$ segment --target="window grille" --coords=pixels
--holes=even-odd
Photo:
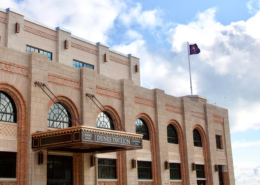
[[[97,122],[97,126],[98,128],[102,128],[107,129],[114,130],[114,127],[113,122],[110,116],[110,115],[105,112],[103,112],[99,113],[99,114],[96,121]]]
[[[202,147],[202,143],[200,134],[198,130],[194,129],[193,132],[194,146],[201,147]]]
[[[116,168],[116,159],[98,159],[98,179],[117,179]]]
[[[35,52],[40,53],[46,55],[47,55],[48,59],[51,60],[52,60],[52,53],[38,48],[30,46],[27,45],[26,48],[26,53]]]
[[[0,152],[0,178],[16,178],[16,152]]]
[[[177,132],[173,125],[168,125],[167,130],[168,143],[171,143],[178,144],[178,137]]]
[[[170,179],[172,180],[181,179],[181,164],[179,163],[170,163]]]
[[[49,110],[48,119],[48,127],[55,128],[67,128],[71,126],[70,115],[66,108],[59,103],[54,103]]]
[[[138,161],[138,179],[152,179],[152,164],[151,162],[143,161]]]
[[[78,61],[74,59],[73,60],[73,67],[77,68],[86,67],[92,69],[94,69],[94,65],[89,64]]]
[[[149,140],[149,132],[146,122],[141,119],[137,119],[136,124],[135,122],[136,126],[136,132],[137,134],[141,134],[143,135],[143,139],[145,140]]]
[[[14,103],[11,97],[7,94],[3,92],[0,92],[0,121],[11,122],[16,122],[16,108]]]
[[[205,178],[205,176],[204,165],[200,165],[196,164],[196,170],[197,178]]]

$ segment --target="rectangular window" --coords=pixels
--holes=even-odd
[[[222,149],[221,138],[221,136],[220,135],[216,135],[216,141],[217,149]]]
[[[205,176],[204,165],[200,165],[196,164],[196,170],[197,178],[205,178]]]
[[[73,60],[73,67],[77,68],[86,67],[92,69],[94,69],[94,65],[89,64],[78,61],[74,59]]]
[[[51,60],[52,60],[52,53],[38,48],[30,46],[27,45],[26,48],[26,53],[35,52],[40,53],[46,55],[47,55],[48,59]]]
[[[151,162],[143,161],[138,161],[138,179],[152,179],[152,164]]]
[[[16,178],[16,152],[0,152],[0,178]]]
[[[219,185],[224,185],[223,171],[223,169],[221,165],[218,165],[218,169],[219,179]]]
[[[181,179],[181,164],[179,163],[170,163],[170,179],[172,180]]]
[[[98,179],[117,179],[116,166],[116,159],[98,159]]]

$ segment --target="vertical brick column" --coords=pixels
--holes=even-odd
[[[7,10],[7,27],[6,34],[6,47],[10,48],[23,52],[25,52],[25,47],[23,39],[24,33],[24,29],[23,31],[24,25],[24,15],[21,14],[16,12],[9,8]],[[15,25],[18,21],[20,24],[20,31],[19,33],[15,33]]]
[[[136,132],[135,127],[135,111],[134,106],[135,108],[134,97],[134,85],[132,81],[123,79],[123,99],[122,97],[123,104],[123,113],[122,122],[124,123],[125,129],[127,132],[134,133]],[[136,156],[136,151],[132,150],[134,151],[128,151],[126,152],[125,163],[126,163],[125,184],[130,185],[138,185],[137,168],[132,168],[132,159],[137,157]]]
[[[98,42],[97,45],[98,50],[98,54],[97,69],[98,74],[103,75],[107,77],[110,77],[109,70],[109,47],[105,45]],[[104,54],[107,54],[108,60],[107,58],[108,62],[104,62]]]
[[[224,120],[224,127],[225,147],[227,162],[227,170],[228,171],[224,172],[224,176],[225,180],[227,175],[229,178],[229,183],[226,183],[231,185],[235,184],[234,171],[233,165],[232,150],[230,134],[229,121],[228,114],[228,110],[223,110]]]
[[[193,146],[194,148],[193,139],[193,133],[191,120],[192,118],[191,110],[191,106],[190,99],[186,97],[184,97],[182,98],[183,110],[183,122],[184,128],[183,126],[184,136],[185,143],[184,141],[185,149],[185,153],[187,161],[186,165],[187,175],[187,185],[197,184],[196,183],[196,171],[192,171],[192,164],[194,161],[194,157],[193,152],[194,154]]]
[[[129,65],[130,79],[131,80],[133,81],[134,85],[140,86],[140,65],[139,58],[136,57],[130,54],[128,54]],[[135,66],[137,65],[138,72],[135,71]]]
[[[162,184],[170,184],[170,174],[169,169],[165,170],[164,162],[169,159],[168,152],[167,129],[167,120],[165,108],[165,93],[164,91],[159,89],[155,89],[155,106],[156,122],[155,126],[157,131],[157,135],[158,161],[158,167],[159,175],[158,173],[159,183]]]
[[[31,137],[31,133],[34,133],[38,131],[47,131],[47,126],[48,108],[47,106],[49,99],[43,91],[37,86],[35,86],[34,82],[37,81],[48,84],[48,61],[47,56],[37,53],[33,52],[30,55],[30,72],[29,76],[30,80],[29,91],[29,113],[28,115],[29,119],[30,131],[29,138]],[[32,185],[37,184],[47,184],[47,151],[43,149],[44,159],[44,163],[40,165],[37,164],[38,157],[37,153],[31,150],[31,139],[29,139],[28,156],[28,169],[29,173],[28,184]],[[31,156],[34,155],[34,157]]]
[[[56,28],[57,34],[57,46],[56,44],[57,50],[57,62],[68,65],[69,66],[73,66],[73,60],[71,54],[71,32],[62,28],[58,27]],[[65,49],[65,42],[66,38],[69,42],[69,48],[67,49]]]

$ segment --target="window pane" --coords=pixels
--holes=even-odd
[[[112,118],[109,116],[110,115],[104,112],[101,112],[98,116],[96,121],[98,129],[99,128],[103,128],[107,129],[114,130],[114,124]]]
[[[98,159],[98,178],[101,179],[117,179],[116,168],[116,159]]]
[[[181,179],[181,167],[180,163],[170,163],[170,179]]]
[[[138,161],[138,179],[152,179],[152,164],[151,162],[143,161]]]
[[[84,66],[84,67],[88,67],[89,68],[94,69],[94,66],[90,64],[88,64],[78,61],[74,59],[73,60],[73,67],[78,68],[80,68]]]
[[[13,101],[9,95],[4,93],[5,92],[0,92],[0,121],[13,122],[17,121],[15,120],[16,116],[16,109],[15,105]]]
[[[16,153],[14,152],[0,152],[0,178],[16,178]]]
[[[168,125],[167,130],[168,143],[171,143],[178,144],[178,137],[177,132],[173,125]]]
[[[197,178],[205,178],[204,165],[197,165],[196,163],[196,170]]]
[[[216,141],[217,149],[222,149],[221,144],[221,136],[217,135],[216,136]]]
[[[149,131],[146,123],[141,119],[137,119],[136,124],[136,132],[137,134],[141,134],[143,135],[143,139],[145,140],[149,140]]]

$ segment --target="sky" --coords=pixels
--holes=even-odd
[[[260,110],[260,51],[260,0],[220,0],[216,1],[202,0],[198,1],[190,0],[181,1],[165,0],[158,1],[154,0],[101,0],[97,1],[91,0],[53,0],[49,1],[43,0],[0,0],[0,8],[5,9],[10,7],[24,14],[26,18],[54,27],[60,26],[69,30],[75,35],[94,42],[101,42],[107,44],[111,48],[126,54],[131,54],[140,58],[141,86],[152,89],[157,88],[162,89],[168,94],[175,96],[190,95],[187,49],[187,41],[191,44],[196,43],[201,50],[200,54],[191,56],[191,67],[194,93],[207,98],[209,103],[228,109],[231,132],[231,137],[236,185],[255,185],[260,184],[260,120],[259,116]]]

